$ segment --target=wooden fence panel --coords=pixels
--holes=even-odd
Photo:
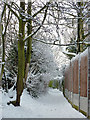
[[[81,56],[81,60],[80,71],[80,96],[85,97],[87,97],[87,73],[88,65],[87,67],[88,63],[88,58],[87,53],[85,56]]]
[[[88,73],[88,49],[86,50],[82,53],[81,52],[80,59],[81,59],[80,62],[80,111],[81,111],[86,115],[87,115],[88,109],[88,96],[87,98],[88,93],[87,89],[88,75],[87,77]]]
[[[71,102],[73,107],[77,108],[80,111],[85,115],[87,115],[87,117],[90,117],[90,47],[88,47],[83,53],[79,54],[74,58],[70,61],[70,66],[69,64],[65,71],[65,95]]]
[[[78,74],[79,70],[78,69],[78,63],[79,65],[78,60],[79,59],[75,59],[73,63],[73,93],[78,94],[78,84],[79,82],[78,78]]]

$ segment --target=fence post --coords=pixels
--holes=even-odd
[[[79,104],[78,108],[79,106],[78,110],[80,111],[80,64],[81,58],[79,53],[79,57],[78,68],[79,72],[78,70],[78,80],[79,84],[78,86],[79,88],[78,87],[79,99]]]
[[[71,65],[72,71],[72,107],[73,105],[73,60],[72,63],[72,67]]]
[[[90,118],[90,45],[88,48],[88,112],[87,117]],[[90,20],[89,18],[88,25],[88,32],[89,34],[88,39],[88,43],[90,40]],[[88,6],[88,19],[90,16],[90,6]]]
[[[86,80],[88,80],[87,85],[88,85],[87,89],[88,87],[88,110],[87,117],[90,118],[90,47],[88,47],[88,77],[87,75],[88,79]]]

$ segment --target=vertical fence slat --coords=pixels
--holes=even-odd
[[[86,49],[82,54],[81,52],[80,58],[81,56],[80,67],[80,111],[86,115],[87,115],[88,109],[87,111],[88,106],[88,102],[87,91],[87,77],[88,73],[87,75],[88,69],[88,49]]]
[[[79,99],[79,106],[78,110],[80,111],[80,66],[81,58],[79,53],[79,58],[78,67],[79,65],[78,70],[78,74],[79,72],[78,77],[78,85],[79,89],[78,87]]]

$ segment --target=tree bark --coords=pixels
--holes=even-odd
[[[19,21],[19,34],[18,49],[18,70],[17,85],[16,90],[17,90],[16,105],[19,106],[20,104],[20,98],[22,94],[24,87],[24,76],[25,62],[25,57],[24,48],[24,44],[23,40],[25,35],[25,23],[23,22],[23,18],[20,14],[21,19]],[[20,7],[23,9],[21,10],[25,10],[25,2],[20,2]]]
[[[78,33],[77,40],[77,53],[82,52],[83,52],[83,44],[80,44],[80,41],[81,43],[84,39],[84,33],[83,22],[83,18],[82,20],[83,16],[83,12],[82,14],[83,10],[83,6],[82,8],[83,4],[83,2],[78,2],[78,7],[80,8],[78,12],[78,19],[77,24],[78,22],[77,31],[78,32],[77,35]]]
[[[2,66],[1,69],[0,78],[0,82],[2,80],[3,72],[4,72],[4,68],[5,56],[5,38],[3,34],[2,37],[2,63],[4,63],[0,66]]]
[[[2,47],[2,63],[6,62],[5,61],[5,39],[6,33],[7,32],[3,31],[3,26],[4,28],[3,24],[1,24],[0,28],[2,29],[0,30],[4,32],[1,33]],[[6,24],[6,5],[4,5],[4,10],[2,12],[1,21],[2,23],[2,18],[4,17],[4,21]],[[2,78],[4,70],[4,64],[1,64],[1,68],[0,79],[1,82]],[[7,26],[6,25],[6,27],[7,27]],[[6,28],[5,27],[5,29],[6,29]]]
[[[7,104],[11,104],[10,103],[14,105],[15,106],[20,106],[20,100],[24,87],[24,76],[25,62],[25,57],[24,48],[24,44],[23,40],[25,36],[25,23],[23,22],[23,18],[20,14],[21,19],[19,21],[19,34],[18,49],[18,73],[17,77],[16,92],[17,92],[16,101],[11,101]],[[20,7],[23,9],[21,10],[25,10],[25,2],[20,2]]]
[[[16,91],[17,89],[17,95],[16,102],[17,106],[20,105],[20,98],[22,94],[24,87],[24,72],[25,64],[25,60],[24,47],[24,42],[21,40],[19,40],[18,43],[18,73],[17,82],[17,86]]]
[[[26,56],[25,69],[25,82],[26,82],[28,74],[29,68],[31,57],[32,43],[32,37],[29,37],[27,41],[27,47]],[[27,35],[30,35],[32,32],[32,21],[33,20],[29,19],[27,27]],[[31,6],[32,6],[31,2],[28,2],[28,7],[27,11],[28,15],[31,15]]]

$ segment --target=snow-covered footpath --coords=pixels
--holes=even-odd
[[[74,109],[72,107],[63,96],[62,92],[58,91],[60,90],[54,89],[49,89],[48,93],[43,96],[41,96],[41,97],[37,99],[31,98],[31,96],[26,92],[28,91],[24,90],[21,100],[21,106],[19,107],[15,107],[12,105],[8,106],[7,103],[9,99],[8,94],[4,94],[3,92],[2,97],[2,107],[0,104],[0,108],[4,109],[2,111],[2,117],[5,118],[84,118],[86,117]],[[1,90],[0,92],[0,98],[1,96]],[[0,103],[1,105],[1,100]],[[1,114],[1,110],[0,112]]]

